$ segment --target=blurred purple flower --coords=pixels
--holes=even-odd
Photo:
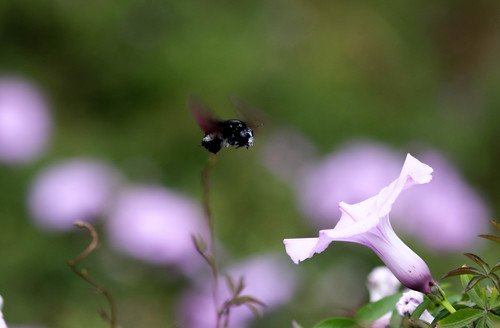
[[[51,130],[51,119],[47,103],[39,91],[32,84],[19,78],[5,77],[0,77],[0,161],[13,164],[30,162],[40,155],[43,150],[45,149],[49,139]]]
[[[368,276],[367,281],[367,285],[369,292],[370,298],[370,302],[375,302],[387,296],[395,294],[399,289],[401,285],[398,279],[394,275],[386,266],[380,266],[373,269]],[[373,322],[370,326],[372,328],[385,328],[389,325],[392,314],[392,310],[379,318]]]
[[[302,209],[306,216],[314,221],[316,227],[325,227],[336,221],[338,212],[338,203],[342,200],[349,203],[357,202],[361,199],[365,199],[376,193],[393,179],[395,173],[400,170],[400,163],[398,154],[380,144],[365,142],[354,142],[346,145],[331,155],[320,161],[312,162],[304,167],[299,178],[296,188]]]
[[[319,238],[306,238],[284,239],[287,253],[296,264],[325,250],[332,241],[344,241],[358,243],[371,248],[387,266],[403,285],[411,289],[426,293],[430,293],[430,285],[433,281],[430,271],[425,262],[399,239],[392,228],[389,219],[389,214],[393,204],[402,191],[415,184],[424,184],[431,181],[432,168],[408,154],[400,174],[399,178],[383,189],[375,196],[354,205],[350,205],[344,202],[340,202],[339,207],[343,214],[334,229],[319,230]]]
[[[265,255],[248,259],[225,270],[236,282],[244,275],[245,287],[241,295],[253,297],[265,303],[266,307],[260,309],[264,312],[271,311],[289,302],[297,288],[298,278],[292,267],[278,255]],[[215,311],[210,281],[206,278],[198,287],[187,293],[182,299],[179,305],[180,322],[182,327],[214,327],[216,322]],[[229,328],[241,328],[248,327],[255,316],[247,306],[241,306],[230,310]],[[229,289],[224,278],[219,279],[219,294],[221,303],[230,297]]]
[[[39,226],[48,230],[61,231],[73,229],[75,221],[91,221],[103,215],[118,181],[118,175],[113,169],[98,160],[82,158],[64,161],[53,165],[47,168],[38,175],[32,185],[29,196],[29,209],[32,217]]]
[[[116,248],[133,257],[157,265],[173,265],[180,269],[186,274],[192,274],[204,263],[195,248],[191,236],[202,234],[207,230],[203,214],[197,204],[188,198],[165,188],[157,186],[130,186],[120,192],[109,216],[108,233],[112,243]]]
[[[0,328],[7,328],[7,326],[3,318],[3,314],[2,310],[3,306],[3,299],[1,295],[0,296]]]
[[[426,152],[421,157],[436,170],[432,184],[410,190],[402,196],[394,208],[392,217],[395,225],[402,230],[415,237],[428,247],[443,251],[464,251],[478,241],[477,235],[483,233],[488,230],[489,211],[486,205],[477,192],[472,189],[464,180],[453,165],[437,152]],[[429,226],[434,227],[429,230]]]
[[[370,302],[375,302],[385,297],[396,293],[401,285],[399,281],[394,275],[386,266],[380,266],[373,269],[368,276],[367,281],[367,286],[369,291],[370,297]]]

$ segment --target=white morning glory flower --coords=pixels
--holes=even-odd
[[[415,158],[408,154],[399,177],[388,186],[382,189],[379,194],[359,203],[351,205],[340,201],[339,207],[342,213],[341,217],[334,229],[319,230],[319,238],[303,238],[285,239],[286,252],[296,264],[325,250],[332,241],[342,241],[358,243],[371,248],[405,287],[425,293],[430,293],[430,285],[434,283],[429,268],[421,258],[399,239],[392,227],[389,220],[389,214],[393,204],[403,190],[415,184],[424,184],[431,181],[433,169]]]
[[[411,291],[404,292],[399,300],[395,306],[397,311],[400,316],[404,317],[407,313],[411,316],[415,310],[423,301],[423,294],[417,291],[409,290]],[[420,317],[420,319],[430,323],[435,319],[426,309]]]

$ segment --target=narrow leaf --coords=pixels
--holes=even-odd
[[[398,328],[402,327],[403,322],[403,318],[399,315],[398,311],[394,308],[394,309],[392,312],[389,325],[389,328]]]
[[[469,295],[470,300],[476,304],[482,304],[482,300],[479,295],[479,288],[474,288],[468,291],[467,292],[468,297]],[[460,277],[462,285],[465,288],[463,289],[467,288],[473,276],[465,274],[467,275],[461,275]]]
[[[486,315],[486,326],[489,327],[499,328],[500,326],[500,316],[494,314],[490,312],[489,311]]]
[[[427,308],[428,306],[432,304],[432,302],[429,298],[425,296],[424,299],[424,301],[415,309],[410,318],[413,319],[419,319],[422,314]]]
[[[397,293],[386,297],[376,302],[367,304],[360,309],[357,313],[355,317],[358,321],[366,322],[370,322],[374,321],[389,312],[392,312],[395,307],[395,305],[401,297],[402,295],[401,293]]]
[[[414,319],[409,319],[408,322],[408,326],[414,328],[431,328],[432,326],[428,323],[422,320]]]
[[[251,310],[256,318],[262,318],[262,314],[260,310],[254,305],[250,303],[246,303],[245,305]]]
[[[465,274],[483,274],[483,272],[473,267],[461,267],[450,271],[444,275],[443,274],[442,279],[449,277],[454,276]]]
[[[323,321],[315,325],[313,328],[343,328],[354,327],[358,327],[356,322],[352,319],[348,318],[332,318]]]
[[[207,245],[203,238],[202,239],[201,235],[196,235],[192,234],[191,237],[195,246],[198,251],[199,252],[204,253],[207,249]]]
[[[442,328],[460,328],[464,327],[477,320],[483,316],[484,311],[479,309],[472,309],[463,309],[451,314],[438,322],[437,327]]]
[[[234,282],[232,278],[229,274],[224,274],[225,278],[226,278],[226,282],[230,289],[233,295],[238,295],[235,292],[235,287],[236,289]]]
[[[500,237],[493,235],[485,234],[487,235],[483,234],[482,235],[478,235],[478,237],[480,237],[496,242],[500,243]]]
[[[467,285],[472,278],[472,275],[468,274],[464,274],[460,276],[461,283],[463,288],[465,289]]]
[[[248,296],[239,296],[241,297],[237,297],[232,300],[231,299],[231,303],[238,305],[244,304],[247,303],[254,303],[259,305],[263,307],[266,307],[266,304],[263,302],[252,297]]]
[[[432,323],[433,324],[435,325],[439,321],[445,318],[450,315],[450,312],[446,309],[443,308],[443,309],[436,314],[434,319]]]
[[[244,276],[241,276],[238,283],[238,287],[236,288],[235,295],[239,295],[243,290],[245,286],[245,283]]]
[[[496,308],[496,307],[500,306],[500,296],[497,288],[494,287],[491,292],[491,294],[489,300],[489,308],[492,309]]]
[[[465,292],[467,292],[476,286],[477,286],[477,282],[478,283],[482,280],[486,278],[487,277],[481,276],[474,276],[469,282],[465,289]]]
[[[491,220],[488,222],[492,223],[495,228],[499,231],[500,231],[500,222],[498,222],[494,220]]]
[[[490,266],[480,257],[474,254],[470,253],[465,253],[464,255],[468,257],[476,263],[481,266],[485,273],[488,273],[490,270]]]
[[[476,323],[476,324],[475,328],[489,328],[486,325],[486,320],[484,318],[480,318]]]
[[[497,274],[493,273],[490,273],[489,276],[488,276],[493,283],[496,288],[499,289],[500,289],[500,278]]]

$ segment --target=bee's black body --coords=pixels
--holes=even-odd
[[[205,134],[202,140],[201,145],[209,151],[215,154],[221,150],[223,146],[236,146],[236,148],[244,147],[248,148],[253,145],[253,130],[244,122],[238,119],[224,120],[215,119],[211,112],[193,98],[190,98],[189,105],[192,115]]]
[[[201,145],[209,151],[216,154],[224,145],[229,146],[237,146],[236,149],[244,146],[247,148],[253,145],[253,131],[249,128],[245,122],[235,119],[231,119],[233,120],[217,121],[213,122],[217,127],[216,131],[210,133],[205,131],[205,135],[202,141]]]

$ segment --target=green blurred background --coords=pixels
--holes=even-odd
[[[88,293],[89,287],[68,269],[65,262],[79,254],[90,238],[84,233],[50,234],[36,229],[26,212],[26,194],[31,180],[39,170],[56,160],[85,155],[106,159],[133,181],[153,181],[199,199],[201,195],[200,173],[209,154],[198,145],[202,134],[190,116],[186,106],[187,95],[195,93],[224,118],[234,114],[227,95],[235,94],[272,116],[275,123],[294,127],[313,141],[322,154],[353,138],[374,139],[405,150],[409,145],[422,144],[444,151],[490,205],[494,219],[499,211],[500,175],[497,168],[500,161],[500,2],[496,1],[299,1],[199,1],[125,0],[121,1],[5,0],[0,1],[0,72],[24,76],[39,85],[51,102],[55,129],[49,150],[37,161],[23,167],[0,165],[0,294],[6,299],[3,311],[8,323],[33,323],[56,328],[105,327],[95,308],[106,305],[103,297]],[[238,258],[270,251],[284,252],[281,239],[294,236],[311,236],[317,233],[302,221],[291,186],[272,175],[261,165],[259,147],[265,142],[257,138],[251,150],[223,150],[213,175],[213,205],[219,239]],[[175,322],[175,301],[188,284],[188,280],[168,278],[168,271],[116,255],[103,238],[99,251],[84,264],[116,296],[122,327],[168,327]],[[329,295],[316,295],[311,285],[329,281],[320,275],[335,269],[337,279],[354,271],[361,281],[380,260],[368,249],[354,245],[336,245],[336,250],[299,266],[304,276],[303,288],[290,304],[255,323],[255,327],[286,327],[293,318],[306,326],[360,304],[329,302]],[[408,239],[408,243],[427,261],[436,278],[465,262],[463,255],[431,253]],[[480,253],[489,261],[498,260],[498,249],[487,243]],[[142,171],[132,164],[145,158],[155,169]],[[131,280],[114,279],[112,269],[130,272]],[[360,301],[368,300],[364,289]]]

